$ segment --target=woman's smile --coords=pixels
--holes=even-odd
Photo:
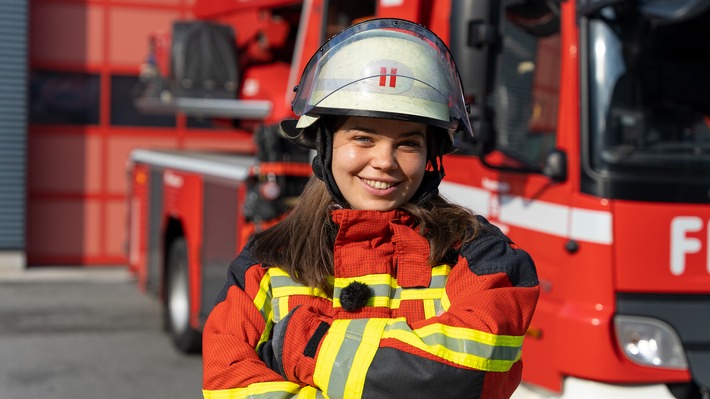
[[[381,181],[362,178],[361,179],[362,181],[369,186],[378,190],[386,190],[396,185],[396,183],[385,182]]]

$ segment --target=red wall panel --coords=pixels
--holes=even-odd
[[[76,120],[43,114],[36,119],[30,119],[28,132],[27,259],[29,265],[87,265],[126,264],[125,242],[127,237],[126,164],[130,151],[137,147],[153,147],[174,148],[184,146],[185,118],[178,118],[178,128],[130,127],[111,125],[111,83],[113,75],[136,76],[148,50],[147,42],[149,33],[169,29],[173,21],[190,15],[191,0],[38,0],[31,3],[29,53],[30,72],[39,71],[45,80],[35,95],[39,105],[47,106],[57,96],[78,93],[82,89],[56,91],[56,86],[47,86],[47,75],[53,84],[71,84],[70,80],[61,81],[68,74],[89,74],[97,77],[101,91],[98,97],[90,97],[93,104],[98,103],[99,117],[89,125],[78,125]],[[224,141],[223,135],[205,139],[204,147],[210,147],[209,141]],[[45,95],[48,89],[54,89],[55,97]],[[60,106],[51,112],[64,112]]]
[[[66,4],[56,3],[38,3],[31,6],[30,29],[30,44],[29,53],[31,62],[45,64],[49,63],[59,65],[99,65],[103,60],[103,52],[105,29],[103,25],[104,13],[104,7],[98,5],[70,3]]]

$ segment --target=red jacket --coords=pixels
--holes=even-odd
[[[340,226],[334,247],[334,293],[332,299],[319,291],[296,283],[281,269],[261,264],[247,247],[229,267],[228,281],[205,325],[203,343],[203,394],[205,398],[278,397],[383,398],[508,398],[520,382],[522,367],[521,357],[523,338],[531,319],[539,293],[535,267],[529,255],[517,247],[495,227],[481,217],[482,228],[478,237],[452,254],[452,262],[433,267],[427,266],[429,244],[418,232],[411,216],[399,210],[387,212],[343,210],[333,211],[332,218]]]

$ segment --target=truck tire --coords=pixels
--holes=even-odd
[[[199,353],[201,349],[201,333],[190,326],[190,301],[187,244],[184,238],[179,237],[171,244],[168,255],[168,262],[166,294],[164,305],[164,312],[168,323],[168,330],[174,344],[179,351],[185,353]]]

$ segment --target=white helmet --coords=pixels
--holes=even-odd
[[[286,136],[308,147],[315,148],[315,133],[311,126],[324,115],[360,116],[405,120],[438,127],[449,136],[444,141],[443,154],[453,150],[453,135],[460,130],[473,135],[463,94],[460,77],[448,48],[434,33],[422,26],[409,21],[397,19],[373,19],[352,26],[333,37],[320,48],[305,67],[292,104],[293,112],[300,117],[297,121],[282,121],[282,129]]]

